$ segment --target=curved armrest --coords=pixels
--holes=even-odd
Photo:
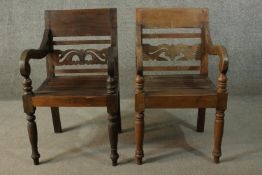
[[[21,75],[27,78],[29,77],[31,69],[30,70],[29,60],[32,59],[40,59],[46,56],[48,52],[49,51],[44,50],[28,49],[29,50],[24,50],[21,55],[20,62],[19,60],[20,71]]]
[[[20,72],[23,77],[28,78],[29,78],[30,73],[30,69],[29,60],[32,59],[40,59],[46,56],[51,49],[52,48],[51,44],[52,40],[51,31],[46,29],[44,32],[43,38],[40,46],[39,49],[32,49],[24,50],[21,55],[19,63],[20,67]]]
[[[225,74],[227,73],[229,62],[228,55],[225,47],[224,47],[220,45],[210,45],[207,50],[208,52],[208,54],[213,55],[218,55],[220,59],[219,65],[219,69],[220,73]]]

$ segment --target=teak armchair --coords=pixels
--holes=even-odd
[[[136,113],[135,118],[136,155],[135,156],[138,164],[142,164],[142,159],[144,155],[143,150],[144,124],[144,112],[146,108],[198,108],[197,131],[204,132],[205,112],[206,108],[216,108],[214,132],[214,144],[213,155],[215,163],[219,163],[219,159],[221,155],[221,146],[224,122],[224,112],[227,106],[227,99],[228,95],[226,86],[227,82],[228,57],[225,47],[212,44],[208,27],[208,9],[176,9],[169,8],[165,9],[137,9],[136,14],[136,70],[135,109]],[[171,45],[167,44],[155,45],[145,44],[143,39],[152,40],[150,39],[167,39],[178,38],[181,40],[187,38],[199,38],[200,44],[189,45],[183,44],[179,44]],[[220,57],[219,66],[219,75],[216,88],[208,77],[208,55],[216,55]],[[200,64],[192,66],[185,65],[183,66],[143,66],[143,62],[149,60],[157,62],[162,61],[178,61],[199,60]],[[197,28],[201,32],[193,33],[145,33],[143,29],[168,29],[181,28]],[[154,74],[146,75],[143,74],[148,71],[197,71],[197,74],[192,74],[158,75]]]
[[[59,113],[59,107],[107,107],[109,123],[108,128],[111,147],[111,157],[113,165],[117,165],[117,160],[119,156],[117,150],[118,132],[121,132],[119,92],[118,58],[117,35],[117,22],[116,9],[83,9],[81,10],[57,10],[45,12],[45,29],[43,39],[39,49],[34,49],[26,50],[22,53],[20,61],[20,70],[21,74],[24,78],[23,85],[24,94],[23,95],[23,101],[24,111],[27,115],[29,137],[32,149],[32,158],[35,165],[39,164],[39,159],[40,155],[38,151],[37,142],[38,138],[37,133],[37,128],[34,114],[37,106],[51,107],[52,118],[55,132],[58,133],[62,132]],[[33,91],[32,84],[30,77],[30,66],[29,61],[32,59],[42,59],[46,57],[47,78],[37,90]],[[78,49],[58,50],[53,47],[57,45],[81,45],[84,44],[102,44],[107,46],[101,50],[93,49]],[[69,66],[74,65],[90,65],[84,69],[79,67],[72,69],[57,69],[65,65]],[[105,68],[92,66],[95,64],[104,65]],[[106,37],[111,39],[97,39],[98,37]],[[95,39],[85,39],[91,36],[96,37]],[[74,73],[85,74],[75,76]],[[82,39],[73,39],[71,37],[77,37]],[[59,37],[67,38],[61,40]]]

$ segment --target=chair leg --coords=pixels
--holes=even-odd
[[[37,125],[36,125],[34,112],[32,113],[27,113],[27,122],[28,120],[27,126],[29,138],[31,145],[32,153],[31,158],[33,159],[34,163],[34,165],[38,165],[39,163],[40,153],[39,155],[37,143],[38,142]]]
[[[60,118],[59,109],[58,107],[51,107],[52,118],[53,122],[54,130],[55,133],[61,133],[62,131]]]
[[[213,155],[214,161],[215,163],[219,163],[220,160],[219,160],[222,154],[221,153],[221,146],[223,133],[224,125],[224,110],[221,110],[217,109],[216,112],[215,119],[214,136],[214,144]]]
[[[120,107],[120,95],[118,91],[118,133],[121,133],[122,131],[121,117],[121,113],[120,110],[121,112]]]
[[[141,165],[142,163],[142,158],[144,157],[143,146],[144,130],[144,111],[140,112],[136,112],[135,119],[135,130],[136,146],[136,151],[135,155],[136,159],[138,165]]]
[[[108,113],[109,117],[108,116],[109,121],[108,128],[109,133],[109,137],[111,148],[111,155],[110,157],[112,161],[112,165],[115,166],[117,165],[117,161],[119,157],[118,153],[117,152],[118,135],[118,118],[119,118],[117,114],[118,113],[113,113],[109,111]]]
[[[204,132],[205,118],[206,109],[204,108],[199,108],[198,111],[197,126],[197,132]]]

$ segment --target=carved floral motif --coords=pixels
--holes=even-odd
[[[143,56],[144,60],[150,60],[167,61],[186,60],[196,60],[200,58],[201,54],[201,49],[200,44],[193,45],[189,45],[179,44],[175,45],[161,44],[162,45],[153,46],[148,44],[144,44],[143,46],[143,50],[144,54]]]
[[[52,58],[54,65],[58,66],[63,65],[74,65],[93,64],[106,64],[107,62],[108,48],[105,48],[101,50],[91,49],[79,49],[81,50],[74,49],[70,49],[63,51],[59,50],[55,50],[54,53],[55,57]]]

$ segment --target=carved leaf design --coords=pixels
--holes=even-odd
[[[168,61],[187,60],[196,60],[200,59],[201,55],[201,48],[200,44],[190,45],[179,44],[175,45],[161,44],[162,45],[153,46],[148,44],[144,44],[143,47],[143,53],[144,51],[143,58],[145,60],[149,60]]]
[[[107,62],[108,48],[105,48],[101,50],[91,49],[79,49],[81,50],[74,49],[70,49],[63,51],[59,50],[55,50],[53,54],[57,56],[53,57],[52,61],[55,66],[68,65],[75,65],[94,64],[106,64]]]

